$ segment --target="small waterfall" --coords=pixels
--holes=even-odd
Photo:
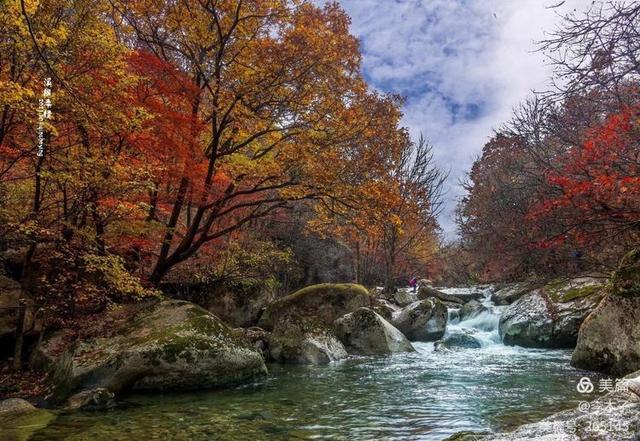
[[[493,287],[489,286],[482,289],[483,296],[478,300],[484,309],[478,314],[472,317],[460,320],[460,308],[449,308],[448,313],[448,321],[445,333],[444,338],[457,334],[465,334],[474,338],[484,347],[502,344],[498,327],[501,314],[504,307],[495,305],[490,298],[493,291]],[[453,289],[446,289],[442,291],[454,295],[458,294],[469,293],[478,291],[478,288],[457,288]]]

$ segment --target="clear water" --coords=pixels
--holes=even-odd
[[[261,381],[233,389],[183,394],[126,396],[132,407],[101,413],[61,413],[55,421],[31,435],[31,441],[81,440],[104,441],[131,440],[283,440],[292,439],[383,440],[441,440],[459,431],[504,431],[576,405],[581,400],[574,386],[584,373],[569,367],[570,351],[528,349],[504,346],[495,339],[498,310],[492,308],[492,313],[472,322],[452,323],[447,332],[470,331],[482,333],[483,348],[436,352],[432,343],[415,343],[417,352],[386,357],[355,358],[320,367],[270,366],[270,376]]]

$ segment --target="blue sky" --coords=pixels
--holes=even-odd
[[[508,120],[513,108],[533,91],[547,88],[550,69],[534,43],[544,37],[544,31],[551,31],[561,22],[557,14],[585,10],[591,0],[568,0],[556,9],[548,8],[561,2],[557,0],[339,0],[352,19],[352,33],[360,39],[364,58],[364,74],[370,84],[380,91],[398,93],[406,97],[404,124],[416,138],[422,133],[435,147],[437,166],[451,172],[446,187],[445,208],[439,220],[448,239],[455,237],[453,210],[463,191],[459,183],[495,129]]]

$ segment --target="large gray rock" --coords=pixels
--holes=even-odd
[[[618,268],[612,276],[609,293],[598,307],[585,321],[580,330],[577,345],[572,358],[572,364],[578,367],[606,372],[617,376],[626,374],[640,369],[640,251],[634,249],[622,259]]]
[[[485,297],[485,291],[492,289],[492,285],[476,285],[474,286],[463,287],[447,288],[443,287],[435,288],[440,292],[449,295],[453,296],[458,299],[466,303],[473,300],[479,300]]]
[[[373,306],[371,307],[374,311],[382,316],[387,321],[391,320],[393,315],[402,309],[401,307],[384,299],[379,299],[375,299]]]
[[[367,308],[362,308],[350,313],[336,320],[335,325],[335,332],[338,339],[342,342],[349,353],[359,355],[370,355],[389,354],[401,352],[411,352],[415,350],[411,344],[403,334],[378,314]]]
[[[482,313],[488,311],[488,308],[476,300],[471,300],[463,305],[458,312],[458,317],[460,321],[470,319],[476,317]]]
[[[243,288],[221,286],[219,289],[212,289],[212,292],[208,293],[206,301],[203,306],[226,323],[236,327],[250,327],[258,323],[262,311],[271,303],[276,300],[277,296],[273,290],[264,287],[241,289]]]
[[[233,331],[216,317],[200,307],[185,301],[162,301],[137,317],[115,335],[82,342],[57,360],[54,375],[56,398],[63,399],[80,390],[103,388],[115,393],[125,390],[180,390],[219,387],[241,382],[266,374],[266,368],[262,357],[258,351],[234,335]]]
[[[320,365],[347,358],[348,354],[343,344],[325,327],[318,327],[307,321],[292,321],[277,324],[273,331],[269,336],[268,346],[270,358],[276,362],[287,364]]]
[[[625,379],[630,387],[628,391],[623,390],[609,393],[588,403],[588,407],[581,403],[581,407],[561,412],[535,423],[524,425],[509,433],[495,434],[480,438],[485,441],[519,441],[542,440],[591,441],[637,441],[640,430],[640,397],[631,390],[640,388],[640,371]]]
[[[14,415],[26,413],[31,412],[37,410],[34,406],[26,400],[18,398],[11,398],[0,401],[0,416],[4,417],[10,415]]]
[[[616,376],[623,375],[640,369],[640,297],[625,297],[610,293],[585,321],[580,329],[576,346],[572,358],[572,364],[577,367],[585,369],[601,371]]]
[[[392,324],[397,328],[411,341],[435,341],[440,339],[444,334],[447,322],[448,315],[447,308],[441,301],[435,298],[429,298],[414,303],[404,308],[395,314],[392,319]]]
[[[549,286],[529,293],[507,307],[500,318],[499,327],[499,333],[505,344],[539,348],[570,348],[575,347],[580,326],[587,316],[597,305],[602,298],[603,288],[600,281],[588,283],[580,281],[568,281],[564,286],[554,285],[552,290]]]
[[[331,284],[330,283],[309,286],[287,296],[281,298],[269,305],[260,319],[259,326],[268,331],[273,330],[276,324],[303,320],[309,321],[321,326],[331,327],[337,318],[345,314],[352,312],[361,307],[369,307],[373,305],[374,298],[365,287],[355,284]]]
[[[526,294],[531,291],[531,287],[525,283],[513,283],[501,287],[497,290],[491,294],[491,299],[494,304],[499,306],[508,305],[512,304]]]
[[[465,303],[462,299],[453,295],[447,294],[429,286],[422,286],[418,289],[417,296],[418,300],[423,300],[433,298],[438,299],[443,302],[455,303],[461,305]]]
[[[409,289],[403,289],[405,288],[397,290],[395,293],[393,293],[390,300],[397,305],[403,307],[415,302],[418,300],[417,293]]]

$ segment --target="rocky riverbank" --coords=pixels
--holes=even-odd
[[[638,320],[634,320],[636,297],[625,276],[627,266],[638,265],[636,260],[627,259],[625,269],[617,271],[612,284],[592,276],[554,281],[543,286],[512,285],[501,287],[486,286],[469,289],[438,289],[423,286],[417,293],[402,289],[392,295],[383,295],[354,284],[327,284],[311,286],[269,303],[263,313],[246,320],[247,328],[232,328],[209,311],[186,301],[155,299],[132,307],[124,320],[122,310],[107,315],[110,333],[74,341],[65,330],[46,336],[31,360],[50,372],[51,390],[46,402],[70,409],[110,409],[125,393],[145,391],[177,391],[223,388],[250,382],[267,374],[267,364],[322,365],[351,357],[384,356],[415,352],[414,342],[433,342],[437,351],[478,350],[486,345],[502,341],[506,344],[535,348],[571,348],[577,344],[573,364],[621,376],[635,369]],[[547,436],[547,422],[562,424],[564,428],[587,421],[585,415],[569,411],[543,421],[491,439],[524,439],[528,436]],[[610,395],[619,415],[635,430],[637,421],[630,412],[635,411],[635,395]],[[609,330],[615,331],[617,338],[608,340]],[[624,406],[619,397],[629,398]]]

